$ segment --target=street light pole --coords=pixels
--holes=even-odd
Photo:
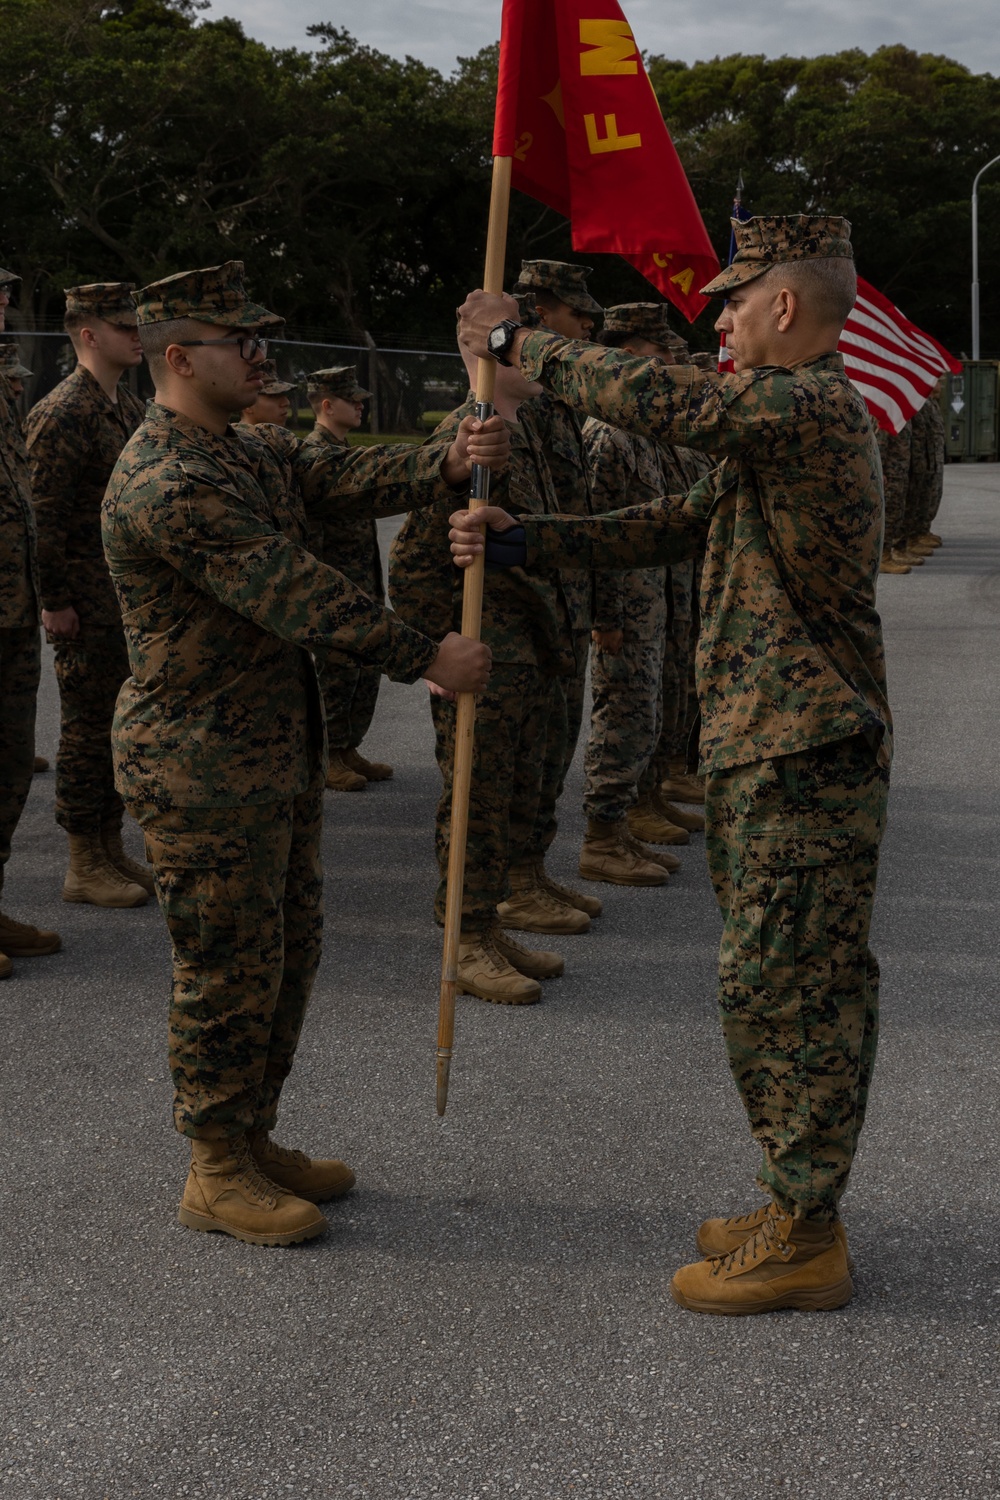
[[[981,178],[988,169],[1000,162],[1000,154],[984,165],[975,177],[972,192],[972,360],[978,361],[980,357],[980,316],[978,250],[978,185]]]

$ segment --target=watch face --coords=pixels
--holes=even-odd
[[[508,344],[508,329],[502,324],[491,330],[488,339],[488,346],[492,352],[502,352]]]

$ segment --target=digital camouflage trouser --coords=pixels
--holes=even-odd
[[[323,915],[321,850],[323,777],[316,771],[308,789],[295,799],[231,808],[187,808],[161,813],[147,804],[129,804],[142,828],[172,946],[173,985],[169,1019],[169,1050],[174,1089],[174,1123],[181,1133],[201,1139],[223,1139],[275,1124],[281,1087],[289,1073],[320,958]]]
[[[938,511],[943,490],[943,470],[936,469],[927,471],[911,471],[905,511],[906,539],[914,539],[930,531],[932,522]]]
[[[32,782],[37,688],[40,676],[40,637],[37,625],[23,628],[0,629],[0,891],[3,887],[5,865],[10,856],[11,841],[24,807]]]
[[[666,588],[667,620],[664,645],[662,679],[659,686],[660,724],[657,740],[639,783],[640,794],[650,794],[669,774],[669,762],[675,756],[685,754],[689,727],[689,704],[692,700],[694,639],[693,615],[696,607],[694,599],[694,563],[682,562],[667,569]]]
[[[531,666],[493,663],[488,690],[477,696],[462,925],[464,931],[484,931],[495,919],[497,905],[509,895],[508,868],[526,857],[537,816],[550,705],[558,694],[557,682]],[[436,736],[436,754],[443,782],[436,823],[435,843],[440,875],[435,904],[436,921],[444,923],[451,820],[456,704],[432,695],[430,701]]]
[[[346,660],[337,660],[329,657],[322,662],[320,677],[325,709],[329,751],[358,748],[369,731],[376,708],[382,674],[378,668],[354,665]]]
[[[663,569],[629,570],[623,581],[623,646],[619,655],[612,655],[595,644],[591,647],[592,712],[584,759],[584,812],[588,817],[608,822],[620,822],[637,799],[639,782],[652,757],[660,735],[661,699],[667,614]]]
[[[115,788],[111,744],[111,729],[117,695],[130,672],[124,636],[121,627],[103,628],[85,628],[76,640],[55,643],[54,662],[60,697],[61,725],[56,767],[55,803],[57,823],[71,834],[98,834],[103,824],[122,822],[123,804]]]
[[[552,679],[541,773],[541,785],[537,814],[527,853],[533,857],[544,857],[555,838],[558,826],[557,808],[576,749],[581,730],[586,686],[586,671],[591,637],[588,632],[576,634],[574,641],[574,654],[579,665],[575,674]]]
[[[863,1122],[877,1043],[879,969],[868,943],[880,841],[885,825],[888,778],[866,736],[858,736],[827,746],[708,776],[706,795],[707,849],[710,872],[724,920],[719,966],[719,1004],[729,1064],[763,1155],[759,1184],[793,1217],[834,1216],[850,1170]]]

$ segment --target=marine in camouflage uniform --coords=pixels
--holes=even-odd
[[[172,945],[173,984],[169,1028],[175,1127],[192,1139],[192,1166],[180,1208],[182,1223],[264,1244],[287,1244],[322,1232],[326,1222],[313,1203],[348,1190],[354,1175],[338,1161],[314,1162],[269,1140],[319,961],[322,923],[321,819],[325,753],[323,720],[313,652],[330,649],[379,666],[396,680],[413,681],[438,658],[438,648],[311,554],[303,494],[331,480],[324,465],[301,460],[301,445],[280,426],[232,429],[225,420],[259,384],[260,332],[282,321],[247,298],[238,261],[151,284],[137,295],[139,323],[157,390],[176,404],[155,401],[116,465],[103,506],[103,543],[125,622],[131,674],[120,692],[112,734],[117,786],[142,827]],[[363,487],[372,467],[361,453],[330,482],[330,504],[336,504],[338,482]],[[445,450],[424,459],[439,470],[427,490],[440,492]],[[212,427],[175,409],[187,403],[203,414],[211,401]],[[384,460],[373,479],[388,489]]]
[[[764,1157],[759,1180],[773,1201],[749,1220],[708,1220],[698,1235],[701,1252],[720,1256],[682,1269],[671,1286],[677,1301],[710,1312],[752,1312],[775,1306],[840,1306],[852,1291],[838,1209],[862,1128],[876,1049],[879,971],[868,940],[879,846],[885,822],[891,742],[881,627],[874,601],[884,514],[877,447],[866,406],[845,375],[836,334],[854,299],[853,271],[832,266],[813,280],[804,261],[850,259],[850,227],[845,220],[803,217],[733,221],[737,258],[706,290],[731,295],[719,321],[738,354],[737,374],[711,375],[686,366],[675,370],[531,333],[512,339],[521,372],[604,421],[724,456],[720,469],[697,485],[680,507],[653,503],[609,519],[525,518],[523,551],[509,532],[501,538],[505,555],[585,567],[612,554],[621,566],[656,565],[707,547],[697,667],[710,870],[724,920],[719,977],[720,1012],[730,1067]],[[778,300],[787,308],[786,285],[797,297],[798,342],[787,346],[794,368],[769,365]],[[499,304],[480,295],[463,312],[471,345],[481,347]],[[751,285],[775,267],[767,285]]]
[[[385,763],[371,761],[360,754],[360,747],[370,728],[377,704],[381,675],[376,669],[329,657],[321,663],[321,679],[329,745],[328,788],[344,791],[363,791],[369,782],[390,779],[393,767]],[[348,450],[347,430],[360,425],[364,401],[372,394],[361,386],[355,366],[339,366],[316,371],[308,376],[307,395],[317,420],[304,444],[315,448]],[[383,571],[375,519],[340,517],[335,514],[326,517],[319,527],[319,556],[337,568],[374,599],[384,599]]]
[[[545,880],[534,864],[533,849],[542,795],[553,790],[546,754],[553,708],[565,703],[565,683],[577,670],[572,631],[573,608],[558,569],[490,571],[485,580],[481,636],[491,647],[493,664],[489,689],[477,697],[458,974],[461,991],[500,1003],[532,1003],[540,997],[540,980],[562,973],[562,959],[557,954],[529,952],[505,937],[500,927],[518,925],[518,901],[530,879],[535,908],[555,929],[572,914],[580,931],[588,925],[586,910],[570,904],[577,894]],[[450,563],[446,542],[448,510],[445,505],[410,515],[391,546],[389,579],[391,603],[403,618],[427,633],[460,628],[464,579]],[[558,503],[545,452],[530,426],[510,419],[511,458],[509,471],[494,488],[494,494],[533,513],[555,512]],[[444,923],[450,839],[457,706],[447,697],[432,693],[431,706],[442,785],[436,821],[435,844],[440,876],[434,907],[437,922]],[[496,408],[505,414],[522,411],[519,376],[508,391],[513,372],[497,371]],[[472,397],[437,429],[436,437],[447,440],[475,405]]]
[[[36,698],[40,674],[39,601],[35,519],[31,504],[26,452],[14,391],[7,374],[0,368],[0,896],[14,833],[28,796],[33,771]],[[13,958],[58,951],[58,935],[17,922],[0,912],[0,979],[10,976]],[[0,330],[4,325],[12,285],[20,278],[0,268]]]
[[[292,406],[290,394],[296,389],[295,383],[281,380],[276,359],[270,358],[263,362],[264,382],[250,407],[243,409],[242,422],[251,426],[266,424],[287,426]]]
[[[124,446],[143,418],[146,406],[121,381],[124,370],[142,359],[135,336],[136,319],[130,283],[102,283],[67,288],[65,324],[79,358],[75,370],[32,408],[25,425],[38,538],[43,621],[55,646],[54,662],[60,697],[61,724],[56,769],[56,820],[69,836],[70,862],[62,898],[107,907],[135,907],[145,904],[153,888],[149,872],[129,859],[122,846],[123,805],[114,785],[110,729],[118,692],[129,671],[120,612],[101,545],[100,508],[111,472]]]
[[[574,911],[593,917],[601,912],[600,901],[573,892],[573,906],[554,909],[555,888],[543,865],[558,829],[557,808],[580,736],[591,631],[601,616],[610,613],[618,588],[602,571],[592,576],[567,575],[562,585],[568,606],[576,671],[559,679],[560,692],[553,696],[543,761],[542,791],[527,862],[514,872],[515,898],[504,907],[504,921],[523,930],[543,932],[584,932],[587,926]],[[549,391],[522,402],[517,418],[545,457],[559,512],[583,516],[593,514],[589,464],[583,434],[583,418]],[[588,338],[603,320],[603,310],[586,288],[590,267],[550,260],[525,260],[514,288],[523,325],[545,327],[568,336]]]
[[[945,444],[945,424],[937,393],[930,396],[916,412],[910,421],[911,433],[910,458],[906,504],[905,548],[908,553],[927,556],[940,545],[940,538],[931,532],[931,522],[937,511],[942,493]]]
[[[876,434],[882,470],[885,505],[885,523],[881,569],[885,573],[907,574],[914,560],[906,551],[904,541],[906,525],[906,506],[909,477],[912,431],[911,424],[907,421],[899,433],[893,434],[878,427]]]
[[[668,607],[669,570],[662,568],[604,573],[613,586],[604,590],[607,608],[595,627],[591,652],[592,714],[584,761],[584,810],[588,825],[578,865],[585,878],[630,885],[665,885],[669,869],[637,847],[628,822],[638,806],[640,781],[645,779],[660,736]],[[584,429],[590,463],[594,510],[605,513],[663,496],[671,488],[658,444],[590,417]],[[607,346],[668,360],[666,308],[661,304],[640,303],[608,308],[601,339]],[[665,842],[687,842],[687,834],[675,826],[667,833],[650,802],[656,784],[643,788],[647,805],[639,811],[657,824],[650,831]]]

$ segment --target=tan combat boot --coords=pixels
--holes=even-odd
[[[675,873],[681,869],[682,863],[680,858],[666,849],[657,849],[646,845],[629,832],[626,824],[623,836],[623,841],[630,849],[642,859],[654,863],[670,874]]]
[[[125,878],[109,860],[99,834],[86,835],[68,834],[70,849],[70,863],[62,891],[63,901],[93,904],[105,908],[133,908],[146,904],[150,893],[141,885]]]
[[[925,560],[924,556],[911,553],[909,550],[902,546],[898,546],[892,549],[892,557],[893,561],[912,567],[920,566],[924,564]]]
[[[586,879],[614,884],[644,887],[663,886],[669,881],[669,873],[661,865],[643,857],[628,840],[625,821],[615,822],[588,819],[588,826],[579,860],[579,873]]]
[[[43,773],[49,771],[50,763],[46,757],[39,755],[35,755],[33,759],[33,774]]]
[[[340,1159],[312,1159],[303,1152],[283,1147],[272,1141],[267,1130],[248,1132],[247,1142],[253,1161],[264,1177],[295,1197],[316,1203],[342,1197],[354,1187],[356,1180],[354,1171]]]
[[[934,548],[940,548],[943,544],[943,540],[940,535],[929,531],[920,535],[919,539],[923,544],[928,545]]]
[[[529,978],[542,981],[562,976],[564,970],[564,960],[558,953],[542,950],[530,950],[505,935],[498,923],[491,933],[492,942],[499,955],[521,973]]]
[[[236,1140],[209,1141],[193,1140],[191,1165],[178,1214],[179,1222],[195,1230],[224,1232],[244,1242],[268,1246],[285,1246],[316,1237],[324,1232],[328,1223],[315,1205],[286,1191],[261,1174],[251,1155],[244,1136]]]
[[[543,858],[539,857],[533,861],[533,866],[536,884],[563,903],[584,912],[592,919],[601,916],[603,908],[600,899],[585,894],[554,880],[545,869]]]
[[[703,814],[696,812],[688,812],[667,799],[658,787],[651,795],[651,802],[654,810],[671,823],[689,832],[703,832],[705,828],[705,819]]]
[[[155,893],[153,873],[149,866],[133,861],[123,847],[121,824],[109,823],[102,826],[101,837],[103,849],[109,861],[124,878],[139,885],[151,895]]]
[[[698,1261],[679,1269],[670,1284],[673,1299],[688,1310],[725,1315],[747,1315],[787,1308],[803,1310],[827,1310],[844,1306],[854,1294],[843,1241],[834,1232],[833,1224],[794,1219],[776,1207],[762,1219],[757,1231],[726,1256]]]
[[[393,778],[393,767],[386,763],[371,762],[360,754],[357,748],[351,748],[342,752],[343,763],[351,770],[360,775],[367,781],[383,781]]]
[[[535,864],[529,861],[510,868],[508,873],[511,886],[511,896],[497,907],[497,914],[502,926],[516,930],[550,934],[577,935],[587,932],[590,926],[590,919],[586,912],[561,900],[549,890],[539,884]]]
[[[329,789],[348,792],[364,791],[367,785],[367,779],[347,764],[345,750],[330,750],[328,768],[325,785]]]
[[[0,913],[0,952],[10,958],[45,956],[58,952],[61,948],[61,940],[59,934],[50,930],[40,929],[32,925],[18,922]]]
[[[7,978],[13,973],[13,963],[9,956],[0,951],[0,980]]]
[[[879,567],[879,574],[900,575],[911,573],[911,567],[906,563],[898,559],[894,553],[885,552],[882,557]]]
[[[706,1258],[717,1258],[726,1256],[757,1232],[764,1220],[778,1212],[774,1203],[770,1202],[757,1209],[743,1215],[726,1218],[713,1218],[702,1222],[696,1237],[696,1244],[699,1254]],[[855,1265],[848,1246],[846,1234],[842,1221],[838,1217],[832,1224],[833,1234],[843,1243],[849,1271],[854,1275]]]
[[[671,757],[668,763],[668,773],[661,782],[659,789],[662,796],[676,802],[691,804],[705,804],[705,777],[698,774],[688,772],[685,757]]]
[[[647,796],[639,800],[626,814],[629,831],[637,838],[645,842],[672,846],[689,844],[690,838],[688,831],[669,821],[656,808],[651,797]]]
[[[491,932],[461,933],[457,965],[458,993],[471,995],[494,1003],[517,1005],[537,1003],[541,995],[541,987],[538,981],[523,974],[498,952]]]

